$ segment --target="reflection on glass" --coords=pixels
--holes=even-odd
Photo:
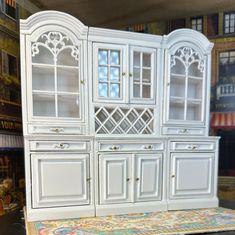
[[[110,87],[110,96],[113,98],[119,98],[120,97],[120,93],[119,84],[111,84]]]
[[[104,66],[99,66],[98,69],[98,79],[101,80],[107,81],[108,79],[108,67]]]
[[[33,90],[54,91],[54,68],[38,67],[33,66],[32,69],[32,86]]]
[[[120,57],[119,59],[120,55],[119,57],[120,52],[115,50],[111,50],[110,53],[110,64],[113,65],[119,65],[120,63]]]
[[[140,66],[140,54],[141,56],[140,52],[134,52],[134,66]]]
[[[149,69],[143,69],[143,76],[142,74],[143,78],[142,77],[143,81],[143,82],[147,82],[150,83],[151,79],[151,70]]]
[[[120,69],[115,67],[110,67],[110,80],[114,80],[119,81],[120,75],[120,71],[119,73]]]
[[[145,53],[143,53],[143,67],[151,67],[151,54]]]
[[[74,92],[78,92],[79,88],[79,80],[78,69],[68,68],[58,68],[57,71],[57,87],[58,91]]]
[[[140,98],[140,85],[138,84],[134,84],[134,89],[133,96],[136,98]]]
[[[51,52],[46,48],[42,46],[39,46],[39,53],[32,57],[32,62],[35,63],[50,64],[54,64],[54,58]]]
[[[143,98],[150,98],[151,96],[151,94],[150,85],[143,85],[143,92],[142,90],[143,94]]]
[[[74,96],[70,95],[58,95],[58,117],[63,117],[78,118],[79,116],[79,97],[75,95]]]
[[[108,63],[108,50],[100,49],[99,48],[98,57],[98,64],[101,65],[107,65]]]
[[[108,97],[108,87],[107,83],[99,83],[98,90],[99,97]]]
[[[54,95],[44,94],[33,94],[33,116],[40,116],[51,117],[55,117],[55,97]]]
[[[71,49],[65,49],[63,50],[58,54],[57,59],[57,64],[60,65],[74,66],[78,66],[79,65],[79,61],[77,60],[72,56],[71,55],[72,52]]]

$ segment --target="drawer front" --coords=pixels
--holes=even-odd
[[[83,126],[52,126],[34,125],[29,125],[28,128],[29,133],[36,134],[58,134],[56,135],[63,134],[85,134],[85,127]]]
[[[137,143],[139,142],[133,143],[129,143],[113,142],[107,143],[107,142],[105,143],[99,143],[98,145],[99,151],[152,151],[161,150],[161,152],[164,148],[164,144],[163,142],[155,143],[157,142],[151,143]]]
[[[177,135],[188,136],[186,135],[190,136],[191,135],[196,136],[198,136],[196,135],[201,136],[205,135],[205,129],[203,128],[189,128],[173,127],[163,127],[163,134],[166,135]]]
[[[76,141],[30,141],[30,150],[33,151],[89,151],[90,149],[90,142],[86,141],[80,141],[82,142]]]
[[[194,151],[202,151],[200,150],[207,151],[214,151],[215,149],[215,143],[213,142],[171,142],[170,147],[171,150],[177,150]]]

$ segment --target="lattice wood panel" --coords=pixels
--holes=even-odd
[[[95,130],[96,134],[153,134],[154,130],[154,123],[153,125],[154,114],[153,109],[149,108],[127,108],[117,107],[113,108],[107,107],[95,107]]]

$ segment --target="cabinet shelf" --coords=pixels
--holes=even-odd
[[[48,64],[44,63],[46,64],[40,63],[34,63],[36,62],[32,63],[33,68],[34,67],[43,68],[56,68],[54,67],[59,68],[79,69],[79,66],[66,65],[62,65]]]

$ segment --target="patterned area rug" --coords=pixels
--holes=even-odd
[[[235,230],[235,210],[233,210],[222,208],[214,208],[212,209],[204,209],[162,212],[148,213],[132,214],[115,216],[111,216],[66,220],[44,221],[27,223],[28,235],[92,235],[96,234],[103,235],[148,235],[164,235],[202,233],[209,232],[222,231]]]

